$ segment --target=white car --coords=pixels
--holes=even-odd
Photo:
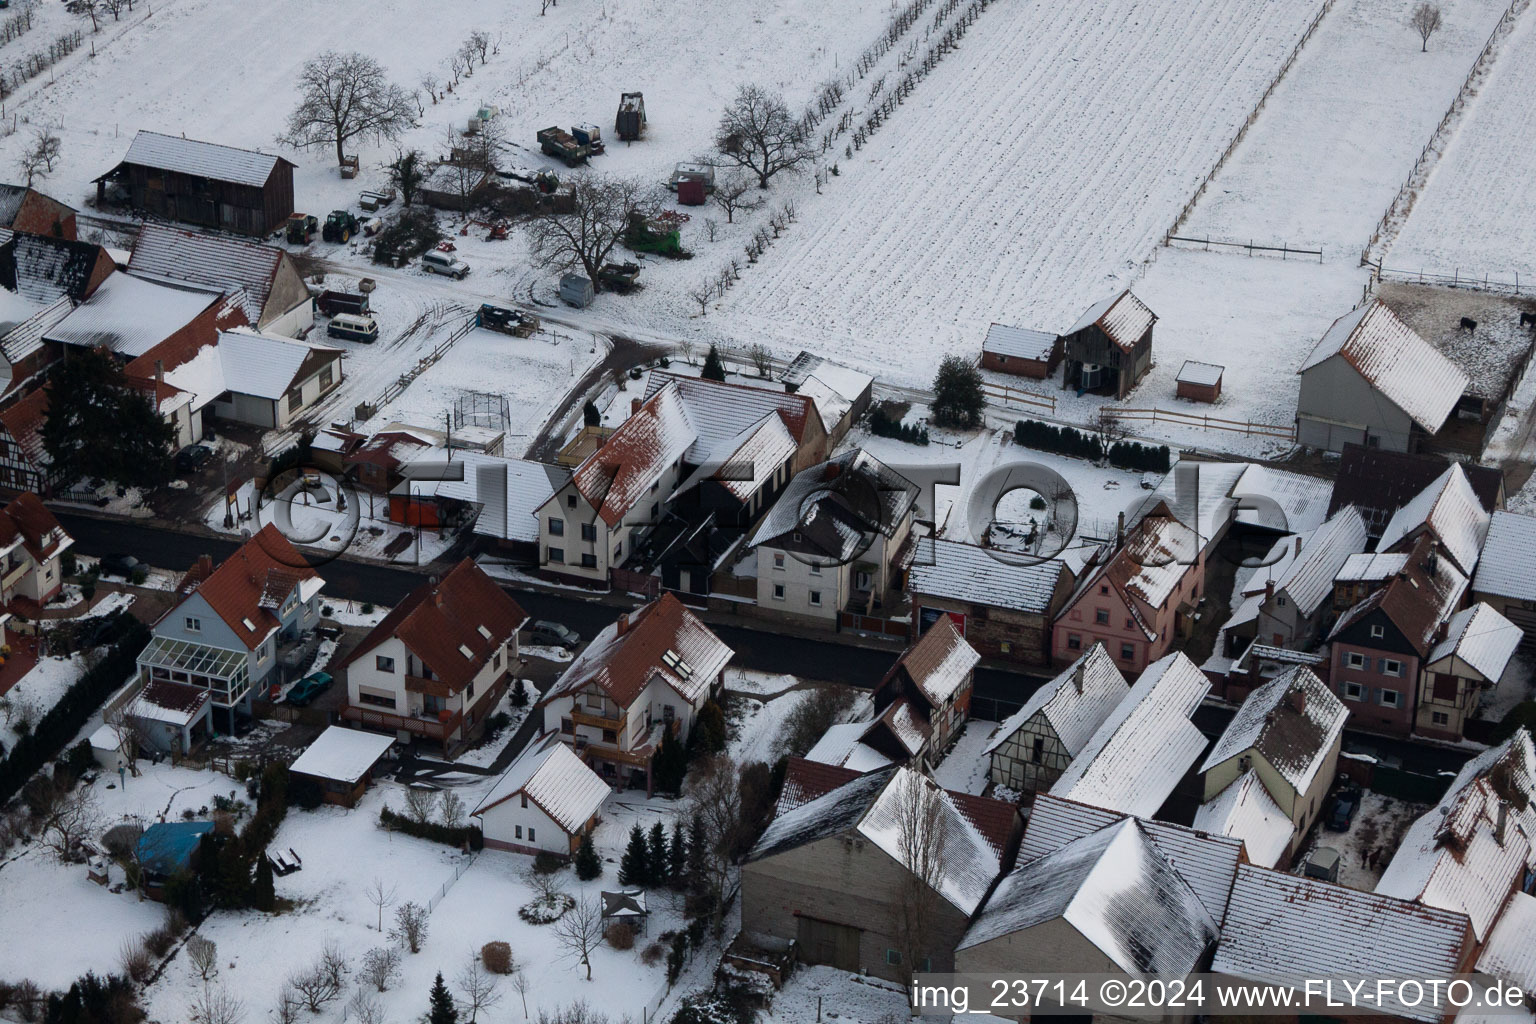
[[[470,271],[468,264],[448,253],[437,250],[432,250],[422,254],[421,263],[423,270],[430,273],[443,274],[462,280]]]

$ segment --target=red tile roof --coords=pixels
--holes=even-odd
[[[40,469],[47,463],[42,441],[41,430],[47,416],[49,401],[49,390],[45,385],[0,412],[0,423],[19,447],[24,457],[34,466]]]
[[[529,618],[525,611],[471,559],[465,558],[439,582],[420,585],[384,618],[338,667],[345,667],[390,638],[399,638],[409,650],[453,694],[465,689],[501,646],[509,641]]]
[[[287,583],[283,596],[301,581],[320,577],[303,556],[274,525],[269,524],[256,534],[216,569],[209,571],[209,562],[201,561],[186,573],[178,585],[178,592],[184,595],[197,592],[250,650],[254,650],[279,624],[279,619],[272,613],[271,588]]]
[[[787,760],[785,776],[775,810],[775,816],[816,799],[858,777],[863,774],[850,768],[813,761],[798,757],[792,757]]]
[[[13,499],[0,513],[0,542],[7,543],[19,535],[23,544],[35,561],[41,561],[51,556],[60,546],[67,536],[58,520],[36,495],[30,492],[23,492]]]
[[[947,791],[959,812],[978,830],[997,854],[1001,862],[1006,861],[1017,838],[1016,830],[1021,828],[1021,821],[1017,807],[1014,803],[953,791]]]

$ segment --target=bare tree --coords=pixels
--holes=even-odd
[[[748,173],[738,168],[719,177],[711,197],[712,201],[727,217],[727,223],[732,223],[736,212],[749,212],[760,208],[763,204],[762,198],[751,194],[756,184]]]
[[[772,368],[772,358],[767,347],[755,341],[747,347],[747,354],[758,374],[761,378],[766,378],[770,375]]]
[[[127,0],[98,0],[100,8],[106,12],[111,14],[114,21],[119,20],[121,12],[128,9]]]
[[[282,985],[272,1010],[272,1016],[277,1024],[297,1024],[300,1013],[306,1003],[291,979]]]
[[[376,875],[365,892],[370,903],[377,907],[378,929],[382,934],[382,911],[394,903],[398,895],[398,887],[394,885],[387,885],[383,877]]]
[[[455,980],[461,995],[461,1006],[469,1011],[469,1024],[476,1024],[478,1012],[489,1009],[501,1001],[502,995],[498,990],[500,978],[485,969],[480,957],[472,951]]]
[[[450,791],[444,793],[441,803],[441,819],[444,826],[452,829],[456,829],[462,826],[466,811],[464,801],[455,793]]]
[[[478,30],[472,32],[466,44],[477,53],[483,66],[487,61],[488,52],[491,46],[492,39],[486,31]]]
[[[340,948],[332,941],[328,940],[323,948],[319,962],[318,967],[336,987],[339,991],[345,987],[345,978],[350,969]]]
[[[544,873],[533,870],[531,865],[521,876],[525,884],[534,891],[537,901],[552,904],[565,895],[565,889],[557,873]]]
[[[400,975],[401,955],[396,949],[384,947],[376,947],[363,955],[360,978],[381,993],[387,991],[390,984],[398,979]]]
[[[900,947],[901,968],[909,986],[918,963],[930,953],[934,943],[933,930],[938,912],[946,848],[945,809],[936,784],[917,771],[905,769],[892,784],[899,786],[895,801],[897,858],[905,869],[901,878],[900,893],[893,906],[893,933]]]
[[[216,986],[205,985],[201,993],[194,997],[190,1009],[189,1018],[192,1024],[241,1024],[245,1016],[243,1002],[232,995],[224,985]]]
[[[558,5],[558,0],[541,0],[541,16],[545,15],[550,7]]]
[[[1096,423],[1096,433],[1100,441],[1104,453],[1107,457],[1110,447],[1129,436],[1129,426],[1113,408],[1106,406],[1100,408]]]
[[[36,181],[44,176],[43,161],[34,148],[29,147],[22,152],[18,159],[18,166],[27,187],[32,187]],[[11,712],[7,711],[7,722],[11,717]]]
[[[313,1013],[318,1013],[323,1006],[337,998],[340,994],[341,990],[323,968],[317,965],[290,977],[286,989],[291,989],[308,1009]]]
[[[809,144],[801,121],[791,113],[782,96],[753,85],[741,86],[733,102],[725,109],[716,132],[715,146],[723,156],[756,175],[761,188],[766,189],[772,177],[780,172],[794,169],[814,159],[814,150]]]
[[[723,895],[727,889],[737,847],[741,841],[743,825],[737,765],[728,755],[720,754],[706,757],[697,762],[690,772],[686,795],[690,814],[698,816],[703,824],[707,881],[713,906],[721,910]]]
[[[603,288],[598,275],[606,259],[625,234],[632,214],[646,215],[655,205],[654,187],[638,179],[612,177],[600,174],[588,174],[575,178],[569,196],[569,212],[543,207],[531,216],[528,226],[530,248],[536,261],[551,270],[566,271],[581,268],[597,290]]]
[[[714,242],[718,239],[719,229],[718,222],[712,218],[705,218],[704,225],[706,237],[710,242]]]
[[[422,75],[419,81],[421,87],[434,105],[438,102],[442,84],[435,74],[428,72]]]
[[[100,830],[102,822],[91,787],[82,786],[70,791],[55,782],[49,785],[39,817],[41,821],[39,835],[44,845],[55,853],[61,861],[69,862],[76,857],[78,848],[85,839]]]
[[[408,817],[417,824],[425,824],[432,819],[440,792],[425,786],[412,786],[406,789],[405,806]]]
[[[396,909],[396,926],[390,933],[392,938],[406,946],[409,952],[413,954],[418,953],[427,936],[428,926],[428,912],[425,907],[412,901],[408,901]]]
[[[71,8],[75,14],[91,23],[93,32],[99,31],[99,16],[101,9],[101,0],[75,0]]]
[[[689,290],[687,294],[690,299],[698,303],[700,310],[700,315],[705,315],[710,301],[715,295],[714,283],[706,279],[697,286]]]
[[[1427,52],[1427,43],[1429,38],[1442,27],[1443,22],[1441,10],[1437,5],[1427,2],[1420,2],[1410,16],[1410,25],[1421,37],[1421,52]]]
[[[806,698],[798,703],[785,718],[777,739],[781,751],[791,756],[802,756],[819,740],[829,727],[841,721],[854,705],[854,693],[847,685],[828,683],[816,686]]]
[[[307,62],[299,74],[300,103],[290,116],[286,128],[279,141],[297,148],[334,144],[338,165],[345,164],[344,145],[350,140],[367,135],[393,140],[412,124],[414,106],[404,89],[389,81],[381,64],[365,54],[327,51]]]
[[[346,1011],[348,1020],[355,1018],[360,1024],[384,1024],[384,1010],[379,1000],[365,989],[359,987],[347,1004]]]
[[[510,977],[510,984],[512,988],[520,997],[525,1018],[526,1021],[528,1017],[528,1011],[526,999],[527,993],[530,987],[530,982],[525,970],[519,965]]]
[[[586,967],[587,980],[591,980],[592,975],[590,954],[601,942],[603,935],[603,925],[600,902],[594,897],[578,898],[575,905],[555,922],[554,929],[555,938],[566,959],[573,960]]]
[[[682,339],[677,342],[676,347],[676,351],[679,357],[685,362],[691,365],[693,362],[697,348],[694,342],[688,339]]]
[[[218,974],[218,958],[216,942],[201,935],[193,935],[187,940],[186,947],[190,960],[202,980],[209,981]]]

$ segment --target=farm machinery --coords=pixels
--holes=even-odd
[[[668,211],[649,218],[637,211],[633,211],[623,241],[624,245],[635,252],[652,254],[673,259],[688,259],[693,255],[682,247],[680,239],[680,226],[688,217]]]
[[[358,234],[361,229],[361,225],[357,217],[346,210],[333,210],[327,217],[322,230],[322,237],[325,241],[345,244],[354,235]]]
[[[537,132],[536,137],[543,152],[558,159],[573,167],[587,161],[590,156],[600,154],[605,150],[600,129],[592,125],[575,125],[569,133],[555,125]]]
[[[286,225],[285,237],[288,244],[301,245],[306,245],[310,243],[313,235],[319,227],[318,219],[312,215],[300,214],[296,213],[289,216]]]

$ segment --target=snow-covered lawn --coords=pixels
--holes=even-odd
[[[1414,47],[1420,40],[1407,24],[1402,0],[1340,0],[1323,21],[1221,173],[1212,181],[1180,233],[1187,236],[1324,250],[1326,261],[1355,261],[1460,86],[1507,3],[1503,0],[1452,0],[1439,4],[1445,21],[1426,54]]]
[[[805,197],[797,224],[729,294],[724,311],[787,354],[808,346],[904,383],[926,383],[942,353],[978,351],[987,324],[994,320],[1045,330],[1064,331],[1089,306],[1128,281],[1236,130],[1315,11],[1312,4],[1138,3],[1129,0],[1097,0],[1067,5],[1031,2],[993,4],[948,57],[818,198]]]
[[[4,694],[4,700],[7,706],[0,714],[0,743],[7,752],[19,738],[14,726],[23,719],[33,726],[59,701],[69,687],[79,680],[85,671],[82,657],[79,653],[65,657],[52,656],[40,658],[34,667]]]
[[[1529,184],[1536,173],[1536,149],[1528,143],[1532,109],[1536,102],[1536,80],[1530,72],[1536,57],[1536,21],[1528,10],[1521,14],[1512,33],[1502,41],[1493,67],[1418,196],[1399,235],[1383,259],[1387,267],[1403,271],[1482,277],[1485,273],[1502,282],[1536,280],[1536,204]]]
[[[776,674],[741,668],[728,667],[725,671],[725,689],[729,692],[745,694],[761,698],[770,698],[775,697],[799,685],[800,681],[797,677],[787,674]]]

